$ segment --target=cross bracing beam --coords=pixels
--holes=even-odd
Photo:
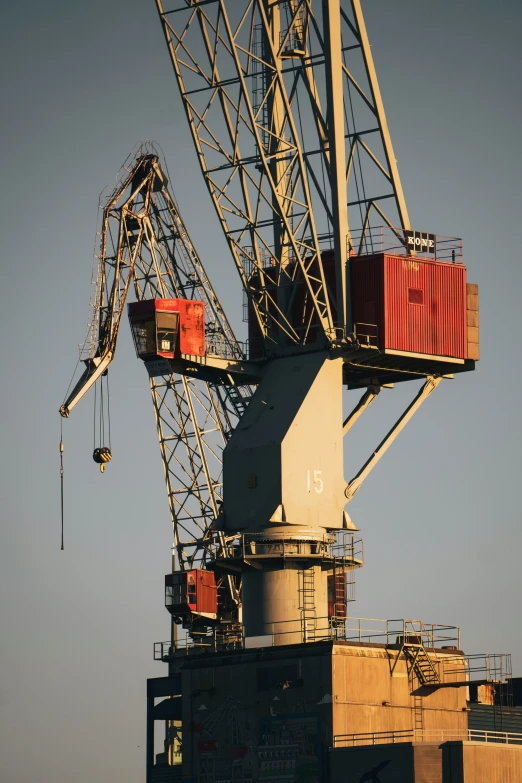
[[[153,145],[145,145],[130,157],[120,172],[116,187],[101,198],[88,332],[80,353],[87,369],[61,408],[62,415],[67,415],[113,360],[125,303],[133,295],[136,300],[163,298],[197,299],[205,303],[206,342],[231,360],[242,359],[244,351],[237,341],[184,225],[175,201],[168,189],[166,176]],[[254,391],[249,385],[232,381],[215,383],[174,373],[149,379],[174,535],[174,547],[178,569],[190,568],[207,561],[209,543],[219,547],[222,536],[211,531],[222,497],[222,450]],[[238,601],[237,588],[230,578],[230,594]]]
[[[298,345],[327,340],[352,333],[346,259],[350,235],[357,231],[358,245],[363,251],[376,224],[409,228],[409,220],[359,0],[209,0],[205,2],[155,0],[183,104],[204,177],[268,354],[284,353]],[[334,252],[333,275],[331,258],[324,255],[326,249]]]

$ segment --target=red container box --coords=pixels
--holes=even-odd
[[[190,570],[165,575],[165,605],[170,613],[177,616],[182,616],[192,613],[215,619],[217,615],[217,588],[214,572],[201,569]]]
[[[349,262],[351,287],[352,317],[357,337],[361,343],[387,350],[401,353],[467,359],[466,271],[464,265],[426,260],[408,256],[396,256],[382,253],[370,256],[350,257]]]
[[[154,299],[131,303],[127,307],[137,353],[140,358],[147,360],[160,357],[168,359],[180,358],[182,354],[197,356],[205,356],[205,339],[204,306],[202,301],[181,299]]]

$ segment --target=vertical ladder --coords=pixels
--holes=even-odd
[[[421,696],[415,695],[414,698],[414,704],[413,708],[414,716],[414,721],[415,739],[422,742],[422,732],[424,728],[424,717],[423,700]]]
[[[315,637],[316,623],[315,590],[314,569],[312,568],[301,570],[301,583],[300,594],[302,633],[302,638],[304,642],[314,641]]]

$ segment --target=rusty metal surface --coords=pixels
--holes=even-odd
[[[466,270],[463,265],[423,260],[417,258],[380,254],[375,256],[352,258],[350,262],[354,319],[355,323],[375,324],[377,328],[377,344],[379,348],[404,351],[419,354],[460,358],[465,359],[467,355]]]

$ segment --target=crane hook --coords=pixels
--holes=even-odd
[[[102,446],[94,449],[93,455],[93,459],[100,467],[100,472],[104,474],[106,463],[110,462],[112,458],[112,453],[109,447]]]

